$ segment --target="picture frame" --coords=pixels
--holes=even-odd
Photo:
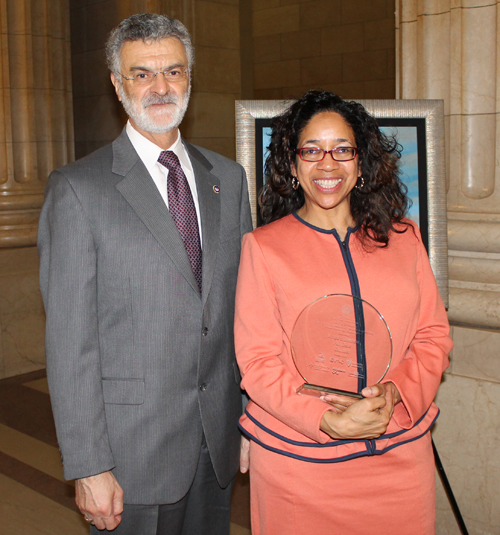
[[[402,178],[405,183],[405,165],[409,170],[407,176],[408,195],[413,199],[413,212],[407,216],[418,222],[443,302],[448,308],[448,258],[444,126],[444,104],[442,100],[358,100],[378,121],[380,126],[386,133],[394,134],[403,148]],[[272,118],[281,113],[292,104],[293,100],[236,100],[236,151],[237,161],[246,169],[254,228],[260,224],[260,218],[258,212],[258,195],[264,181],[263,169],[265,160],[266,137]],[[406,156],[408,164],[403,163]]]

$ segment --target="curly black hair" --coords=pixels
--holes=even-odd
[[[400,179],[398,163],[401,147],[394,138],[388,137],[381,132],[375,119],[357,102],[344,100],[335,94],[324,91],[309,91],[273,120],[270,146],[265,166],[266,183],[259,196],[262,221],[268,223],[281,218],[299,209],[305,202],[302,188],[295,190],[292,186],[293,175],[291,166],[295,161],[296,157],[295,153],[301,133],[311,119],[317,114],[325,111],[338,113],[353,130],[358,151],[359,164],[364,182],[362,186],[353,189],[350,198],[350,206],[352,215],[361,232],[363,242],[370,240],[380,246],[384,246],[388,244],[390,230],[395,230],[394,225],[401,222],[411,203],[407,195],[407,188]]]

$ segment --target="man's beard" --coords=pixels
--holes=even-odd
[[[168,93],[162,96],[155,93],[151,93],[145,97],[139,102],[128,96],[124,90],[122,85],[119,86],[119,94],[124,110],[136,126],[146,132],[157,134],[163,134],[179,126],[186,112],[190,97],[191,87],[190,85],[180,98],[176,94]],[[172,104],[154,117],[148,113],[148,107],[155,104]]]

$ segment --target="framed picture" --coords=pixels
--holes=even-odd
[[[407,216],[418,223],[444,303],[448,307],[448,265],[444,133],[444,105],[442,100],[359,100],[368,112],[377,118],[380,127],[386,134],[394,135],[403,148],[401,162],[401,178],[408,188],[408,194],[413,204]],[[245,169],[248,177],[250,198],[254,227],[261,223],[258,207],[258,195],[264,183],[264,167],[269,139],[272,118],[286,109],[294,101],[244,100],[236,102],[236,138],[237,160]]]

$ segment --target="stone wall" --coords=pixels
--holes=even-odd
[[[360,99],[376,99],[395,98],[395,57],[394,0],[253,0],[253,17],[254,99],[267,99],[297,98],[309,89],[323,89],[335,92],[345,98]]]
[[[448,188],[448,222],[450,297],[449,317],[453,325],[454,351],[436,400],[442,411],[434,432],[434,437],[470,533],[477,535],[493,535],[500,532],[500,456],[495,453],[500,437],[500,357],[500,190],[496,188],[500,175],[499,156],[499,100],[498,85],[500,78],[497,54],[499,3],[488,0],[442,0],[438,1],[400,0],[397,4],[397,98],[443,98],[445,109]],[[438,533],[444,535],[460,533],[441,490],[438,495]]]

